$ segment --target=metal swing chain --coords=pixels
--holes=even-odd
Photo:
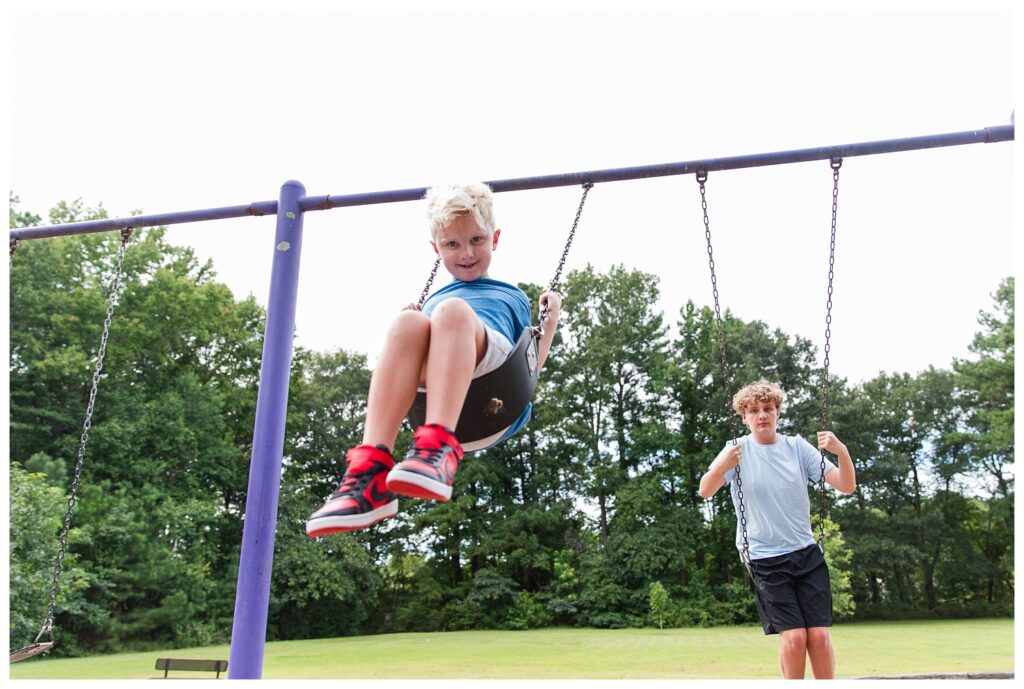
[[[562,272],[577,229],[588,193],[593,186],[593,182],[585,182],[583,185],[583,192],[571,229],[554,275],[548,286],[548,291],[554,291],[558,284]],[[548,315],[548,309],[546,304],[539,314],[539,321],[538,325],[539,333],[543,335],[543,328]]]
[[[421,308],[426,299],[433,281],[435,278],[441,262],[440,255],[436,259],[433,267],[418,301],[417,305]]]
[[[824,347],[823,402],[821,421],[822,430],[827,430],[829,425],[829,370],[831,312],[832,306],[835,243],[837,223],[837,211],[839,174],[843,159],[839,156],[832,156],[830,163],[833,174],[831,228],[826,313],[825,342]],[[819,483],[819,533],[817,541],[819,547],[824,553],[825,525],[825,482],[824,478],[826,466],[825,449],[820,450],[821,457]]]
[[[50,599],[46,618],[35,641],[37,645],[44,634],[48,634],[52,644],[53,641],[52,624],[66,549],[68,536],[82,470],[98,385],[102,369],[111,321],[119,290],[127,242],[133,231],[130,227],[121,231],[121,242],[107,303],[106,314],[88,401],[67,510],[59,540],[59,545],[50,594]]]
[[[723,384],[726,394],[727,406],[731,399],[726,352],[726,348],[713,255],[709,222],[707,208],[705,184],[708,174],[706,170],[697,170],[696,178],[700,188],[701,202],[707,249],[714,301],[714,306],[723,378]],[[738,508],[741,528],[743,549],[740,556],[749,574],[750,567],[749,544],[741,475],[739,463],[735,468],[735,474],[737,486]],[[735,431],[735,418],[731,419],[730,428],[733,446],[738,444]]]
[[[10,253],[9,268],[13,263],[13,258],[17,249],[18,245],[20,241],[19,239],[10,239]]]

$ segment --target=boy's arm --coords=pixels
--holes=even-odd
[[[709,467],[708,471],[701,477],[699,489],[699,493],[702,498],[709,499],[725,484],[724,475],[738,465],[741,459],[742,451],[739,443],[734,443],[723,449]]]
[[[536,371],[540,372],[549,353],[557,327],[560,313],[561,297],[559,293],[553,291],[542,294],[539,300],[541,312],[547,307],[547,313],[544,325],[544,332],[539,343]]]
[[[836,472],[828,472],[825,476],[825,481],[844,494],[853,493],[856,487],[856,475],[851,455],[845,445],[830,431],[822,431],[817,433],[819,450],[824,450],[837,456],[839,463]]]

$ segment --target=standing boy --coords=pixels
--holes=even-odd
[[[501,233],[495,225],[492,190],[482,183],[433,187],[427,192],[426,203],[433,248],[454,280],[430,296],[421,309],[415,304],[400,312],[389,330],[382,353],[371,378],[362,443],[346,453],[346,469],[338,490],[307,520],[307,535],[314,537],[363,528],[398,513],[397,494],[446,501],[451,497],[454,476],[465,451],[453,433],[471,380],[500,367],[524,327],[530,325],[531,313],[528,297],[516,286],[488,278],[488,270]],[[415,430],[412,445],[397,466],[392,453],[400,426],[415,398],[420,385],[428,388],[425,424]],[[561,301],[558,292],[547,292],[540,297],[540,307],[549,309],[536,361],[538,373],[546,358],[558,323]],[[470,449],[481,449],[511,436],[528,422],[531,410],[529,405],[519,418],[499,434]]]
[[[765,634],[780,634],[780,667],[784,678],[803,678],[808,657],[816,680],[835,677],[834,651],[828,629],[832,625],[831,594],[828,567],[812,533],[807,483],[820,480],[822,449],[839,457],[839,467],[826,460],[824,481],[842,493],[852,493],[856,485],[855,470],[848,450],[831,431],[818,432],[818,451],[800,437],[778,434],[777,425],[785,395],[781,388],[763,379],[740,390],[733,398],[733,407],[751,432],[736,443],[727,444],[700,479],[700,496],[710,499],[725,483],[731,483],[732,499],[740,515],[736,471],[742,458],[741,478],[748,535],[750,564],[758,612]],[[742,555],[741,530],[737,524],[736,544]]]

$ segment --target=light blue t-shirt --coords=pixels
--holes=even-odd
[[[422,305],[422,312],[429,317],[435,308],[445,299],[456,297],[465,300],[485,324],[506,338],[514,346],[523,331],[531,323],[531,311],[529,299],[523,291],[514,285],[489,278],[483,277],[472,281],[464,281],[455,279],[429,296]],[[533,405],[529,403],[523,413],[509,427],[497,442],[503,441],[522,429],[530,419]]]
[[[806,547],[816,542],[812,532],[807,484],[819,480],[821,473],[821,453],[803,438],[778,434],[776,442],[770,445],[759,444],[749,435],[738,440],[742,449],[740,464],[749,547],[750,559],[757,559],[786,554]],[[739,519],[739,503],[735,468],[725,473],[724,480],[729,485],[737,516],[736,546],[742,552],[742,534]],[[837,467],[826,459],[825,474]]]
[[[523,329],[530,324],[531,310],[529,301],[525,293],[516,286],[489,278],[483,277],[469,282],[455,279],[429,296],[423,304],[422,311],[428,317],[441,301],[455,296],[466,301],[485,324],[504,336],[514,345]]]

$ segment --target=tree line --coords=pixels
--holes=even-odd
[[[563,323],[536,394],[534,418],[526,430],[497,448],[466,456],[450,503],[403,499],[399,516],[361,532],[315,540],[304,536],[304,520],[336,486],[344,452],[360,440],[370,373],[365,355],[347,350],[294,352],[268,629],[268,640],[389,632],[572,625],[606,627],[738,625],[757,618],[734,543],[736,521],[727,490],[704,502],[696,487],[710,461],[737,430],[725,392],[714,312],[690,301],[678,312],[671,330],[658,309],[658,277],[616,265],[604,272],[589,266],[571,273],[563,284]],[[188,248],[171,245],[161,228],[136,233],[126,253],[124,287],[115,311],[56,608],[57,656],[227,642],[231,629],[265,313],[253,298],[237,299]],[[882,372],[861,384],[830,376],[831,426],[849,447],[857,467],[859,488],[851,496],[826,495],[826,556],[831,567],[836,615],[841,619],[1013,615],[1013,281],[1001,281],[970,345],[972,357],[914,374]],[[12,261],[10,287],[10,646],[17,649],[34,639],[45,614],[60,528],[63,520],[119,236],[88,235],[21,243]],[[812,439],[820,421],[822,371],[812,342],[725,312],[723,319],[731,388],[766,376],[788,391],[779,431]],[[50,210],[50,224],[106,217],[106,211],[75,201]],[[20,210],[11,197],[11,227],[39,225],[41,217]],[[535,304],[540,286],[522,285]]]

